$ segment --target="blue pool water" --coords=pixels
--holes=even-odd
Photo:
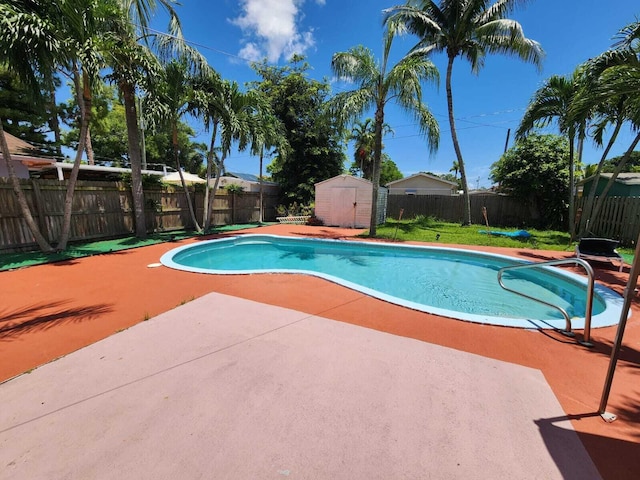
[[[393,244],[295,238],[266,235],[247,235],[203,242],[174,249],[162,256],[161,262],[169,267],[196,272],[220,274],[289,273],[305,273],[321,277],[385,300],[418,310],[470,321],[522,327],[564,328],[564,319],[558,311],[503,290],[498,284],[497,273],[501,267],[528,263],[511,257],[448,248],[410,246]],[[580,276],[549,267],[504,272],[503,281],[508,286],[564,308],[573,319],[573,328],[583,328],[586,302],[586,281]],[[619,318],[622,298],[614,292],[597,284],[594,297],[592,327],[616,324]],[[301,295],[314,295],[305,290]]]

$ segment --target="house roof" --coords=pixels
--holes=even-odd
[[[252,182],[259,182],[259,180],[258,176],[252,174],[244,173],[230,172],[226,172],[225,176],[229,177],[233,177]]]
[[[620,183],[626,185],[640,185],[640,173],[630,172],[624,172],[626,173],[621,173],[616,177],[615,182]],[[594,180],[595,175],[582,179],[577,185],[583,185]],[[613,174],[611,173],[601,173],[600,176],[604,179],[610,179]]]
[[[16,137],[5,131],[4,135],[8,145],[10,153],[13,155],[28,154],[33,153],[38,151],[38,149],[32,145],[25,141],[17,137]]]
[[[432,175],[425,173],[422,172],[397,180],[390,182],[385,185],[388,187],[392,186],[395,184],[400,183],[412,178],[421,177],[438,181],[452,187],[458,187],[457,183],[442,179],[442,178]]]

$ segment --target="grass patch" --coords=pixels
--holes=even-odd
[[[517,229],[488,228],[483,225],[462,226],[458,224],[443,222],[430,217],[419,216],[414,219],[400,221],[388,219],[386,223],[377,227],[377,238],[400,241],[414,241],[444,244],[476,245],[481,246],[520,248],[528,248],[546,250],[573,251],[575,247],[575,243],[570,242],[568,233],[557,231],[526,229],[532,236],[528,238],[513,238],[479,232],[483,230],[512,232]]]

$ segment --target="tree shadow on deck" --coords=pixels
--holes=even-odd
[[[71,323],[79,323],[95,319],[101,315],[112,312],[114,308],[109,304],[97,304],[93,305],[65,307],[65,305],[70,303],[70,300],[62,300],[54,302],[43,302],[12,311],[0,311],[0,342],[16,340],[23,334],[46,330],[58,326]]]

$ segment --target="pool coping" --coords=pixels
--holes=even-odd
[[[414,302],[390,295],[329,274],[310,270],[276,269],[220,270],[186,266],[173,261],[173,257],[180,252],[211,243],[233,242],[240,239],[255,238],[268,238],[286,241],[325,243],[339,243],[363,246],[362,242],[338,239],[301,238],[259,233],[255,234],[236,235],[185,245],[172,249],[161,256],[160,263],[169,268],[195,273],[221,275],[286,274],[302,274],[317,277],[384,301],[417,311],[480,324],[529,329],[558,330],[558,326],[540,320],[467,313],[435,307]],[[600,328],[615,325],[619,322],[624,298],[608,287],[594,283],[594,294],[598,295],[606,305],[605,311],[591,317],[591,328]],[[376,247],[421,250],[459,251],[457,248],[420,245],[397,244],[386,242],[375,242]],[[535,262],[516,257],[489,252],[472,252],[477,255],[487,256],[524,264],[534,264]],[[541,267],[552,270],[557,274],[568,277],[581,284],[587,283],[583,276],[553,267]],[[571,318],[572,328],[584,329],[585,319],[581,317]],[[560,319],[563,327],[565,321]]]

